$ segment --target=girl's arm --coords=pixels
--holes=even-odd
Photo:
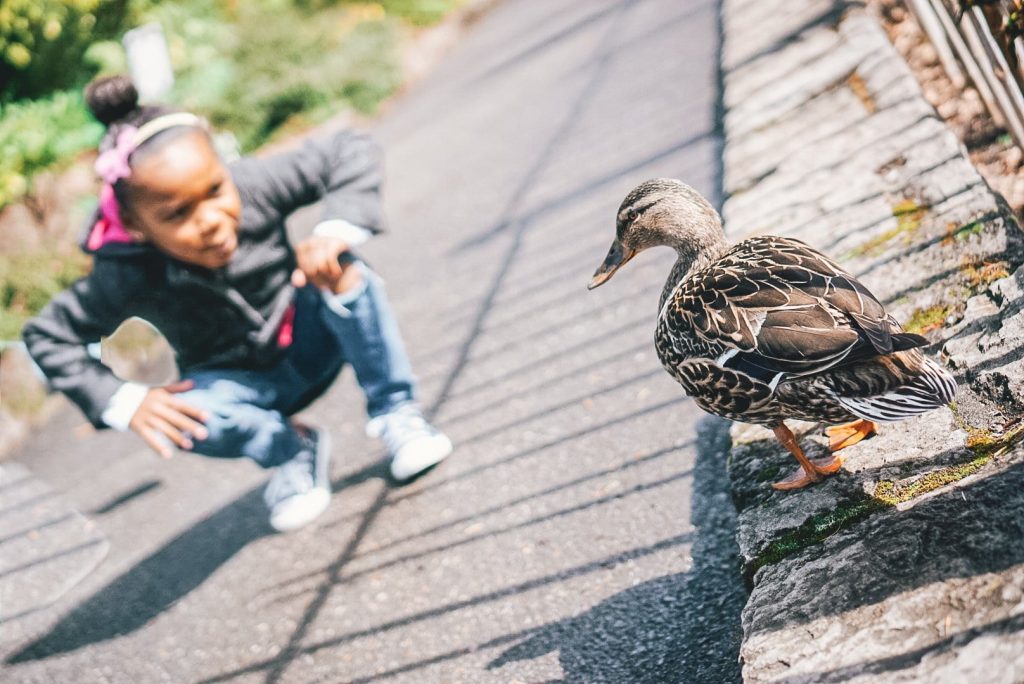
[[[22,335],[29,353],[47,377],[52,388],[63,393],[79,407],[94,426],[105,427],[102,415],[111,399],[124,383],[113,375],[111,371],[90,355],[87,346],[112,332],[123,319],[124,293],[132,291],[120,278],[104,277],[104,266],[98,263],[93,272],[53,298],[40,314],[25,324]]]
[[[345,130],[329,138],[309,141],[299,149],[265,158],[246,158],[233,165],[232,171],[244,204],[261,214],[254,225],[266,225],[270,221],[281,222],[299,208],[323,200],[324,204],[321,224],[335,228],[332,236],[351,235],[350,242],[357,242],[359,233],[346,232],[345,223],[369,234],[381,232],[384,222],[380,192],[383,177],[381,149],[368,134],[353,130]]]

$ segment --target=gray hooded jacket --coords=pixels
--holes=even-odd
[[[297,209],[323,199],[323,219],[342,219],[377,234],[383,223],[380,189],[382,174],[380,148],[364,133],[344,131],[327,140],[310,142],[300,149],[266,158],[243,158],[229,167],[242,201],[237,250],[229,265],[214,272],[177,261],[147,244],[108,243],[94,252],[92,272],[58,295],[23,328],[23,338],[32,357],[45,373],[52,388],[68,396],[96,427],[105,427],[100,415],[123,383],[87,352],[87,345],[114,331],[128,317],[139,316],[158,326],[176,351],[179,365],[184,371],[204,367],[259,367],[273,364],[283,354],[277,343],[277,333],[296,293],[289,280],[296,263],[285,229],[285,219]]]

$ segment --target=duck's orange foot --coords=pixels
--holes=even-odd
[[[807,459],[811,469],[809,470],[802,466],[790,476],[780,481],[773,483],[772,487],[777,490],[787,490],[798,489],[820,481],[827,475],[833,474],[841,468],[844,459],[841,455],[814,459]]]
[[[830,450],[834,452],[853,445],[877,433],[877,424],[869,420],[859,419],[849,423],[826,428],[825,433],[829,438]]]

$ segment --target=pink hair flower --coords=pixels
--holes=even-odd
[[[116,144],[111,148],[101,153],[95,163],[95,169],[97,173],[107,184],[112,185],[122,178],[128,178],[131,174],[131,169],[129,163],[129,157],[135,149],[135,137],[138,129],[129,125],[117,135]]]

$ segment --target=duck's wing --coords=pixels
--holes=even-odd
[[[714,264],[685,280],[666,302],[662,314],[668,329],[691,329],[704,340],[726,350],[716,361],[723,367],[742,371],[763,380],[777,382],[786,375],[805,375],[820,372],[842,363],[927,344],[926,338],[902,332],[897,322],[885,312],[884,307],[863,285],[827,257],[798,240],[763,235],[739,243]]]

